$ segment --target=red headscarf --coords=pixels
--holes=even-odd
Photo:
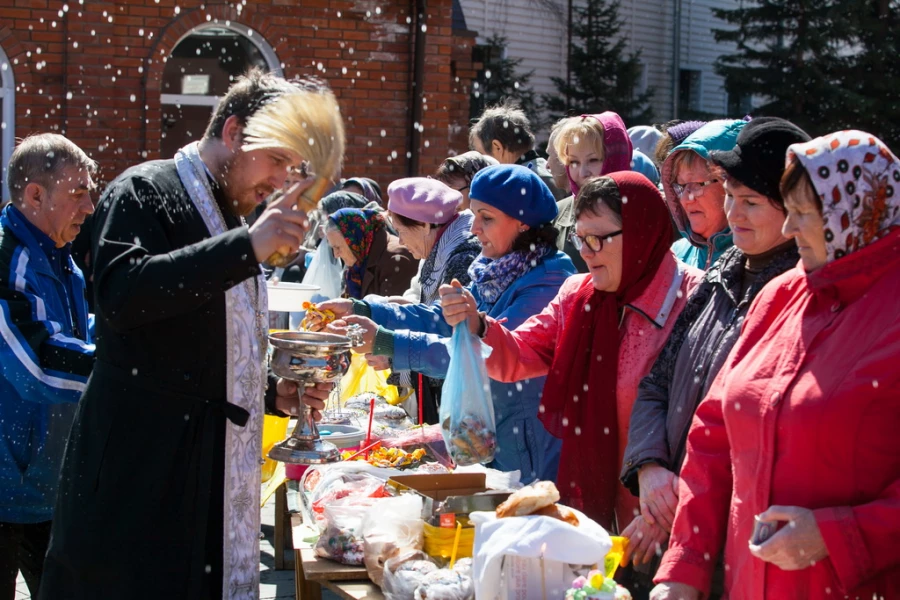
[[[589,115],[581,115],[582,118],[594,118],[602,125],[604,136],[604,158],[601,172],[601,176],[620,171],[630,171],[632,167],[633,146],[622,118],[616,112],[607,111],[599,114]],[[573,194],[578,194],[579,188],[572,178],[567,167],[566,172]]]
[[[618,329],[621,311],[645,292],[668,252],[671,241],[671,224],[668,209],[658,189],[642,174],[629,170],[608,175],[615,182],[622,198],[623,261],[621,281],[617,292],[601,292],[594,288],[591,278],[586,278],[565,317],[566,324],[559,341],[544,388],[540,417],[549,432],[563,441],[557,481],[564,503],[580,509],[609,530],[613,522],[619,467],[618,461],[617,400],[616,392],[620,333]]]

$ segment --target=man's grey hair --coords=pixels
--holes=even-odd
[[[499,141],[507,151],[522,154],[526,153],[534,148],[535,139],[529,120],[517,102],[506,100],[500,104],[486,109],[470,129],[469,136],[470,149],[475,149],[474,142],[477,138],[487,153],[491,151],[491,142],[495,140]]]
[[[12,153],[7,170],[7,183],[12,203],[22,205],[25,188],[30,183],[37,183],[52,193],[62,173],[67,167],[74,167],[86,171],[93,178],[97,171],[98,165],[78,146],[62,135],[53,133],[31,135],[22,140]]]

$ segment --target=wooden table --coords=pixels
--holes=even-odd
[[[383,600],[384,597],[379,587],[369,580],[365,567],[346,566],[336,562],[317,557],[310,544],[303,542],[303,530],[302,516],[297,512],[291,515],[293,534],[296,600],[320,600],[323,586],[332,591],[345,600]]]

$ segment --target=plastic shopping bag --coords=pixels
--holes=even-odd
[[[321,240],[305,274],[302,283],[319,286],[320,290],[313,297],[311,301],[316,303],[341,297],[343,269],[339,261],[334,255],[327,241]],[[299,311],[290,313],[290,329],[298,329],[306,311]]]
[[[454,327],[450,345],[450,361],[443,387],[439,418],[445,443],[451,457],[459,465],[464,466],[490,462],[494,458],[496,446],[496,425],[489,380],[484,359],[489,355],[490,349],[479,339],[470,333],[465,322]]]
[[[324,514],[325,526],[314,549],[317,556],[334,560],[346,565],[362,566],[364,562],[364,540],[362,534],[362,521],[378,500],[371,498],[346,498],[332,502],[326,506]]]
[[[362,521],[362,531],[364,542],[364,561],[368,574],[373,582],[382,587],[385,563],[389,559],[399,555],[421,550],[424,543],[423,532],[424,522],[421,517],[423,505],[422,497],[416,494],[408,494],[397,497],[379,500]]]
[[[480,599],[513,598],[563,598],[574,579],[602,566],[613,547],[613,543],[607,531],[579,511],[574,510],[579,522],[579,527],[547,516],[536,516],[497,518],[495,512],[471,512],[470,519],[475,525],[475,538],[473,576],[476,597]]]
[[[413,600],[417,588],[423,583],[426,576],[440,568],[426,555],[421,550],[399,555],[388,559],[385,564],[382,589],[386,600]]]
[[[377,371],[367,363],[364,355],[354,353],[351,357],[351,364],[347,372],[341,380],[340,389],[341,402],[345,403],[350,398],[359,394],[368,392],[381,396],[390,404],[395,406],[403,402],[396,386],[387,383],[387,379],[391,372],[390,370]]]

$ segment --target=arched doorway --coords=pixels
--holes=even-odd
[[[244,26],[229,23],[225,25],[214,23],[200,26],[192,30],[177,43],[167,60],[163,73],[161,101],[162,115],[161,156],[170,159],[184,144],[201,139],[213,111],[233,80],[252,67],[259,67],[281,75],[281,67],[273,49],[258,33]]]
[[[9,192],[6,180],[7,166],[15,144],[15,86],[12,65],[4,51],[0,47],[0,159],[2,159],[2,177],[0,177],[0,185],[2,185],[2,205],[9,200]]]

